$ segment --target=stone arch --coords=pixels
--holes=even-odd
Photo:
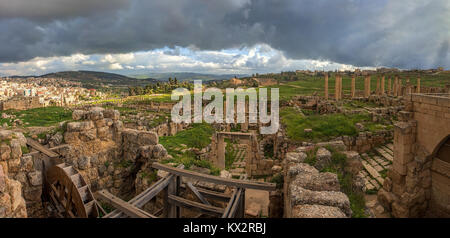
[[[449,134],[437,144],[433,152],[432,153],[432,158],[438,158],[447,162],[450,163],[450,134]]]
[[[431,179],[431,197],[429,207],[429,209],[432,215],[438,217],[450,217],[450,135],[448,135],[437,145],[432,154]]]

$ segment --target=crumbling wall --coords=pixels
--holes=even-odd
[[[168,154],[162,145],[158,144],[158,136],[155,132],[130,129],[124,128],[122,121],[119,120],[121,114],[116,110],[106,109],[95,107],[88,110],[77,110],[73,112],[73,119],[78,121],[67,123],[67,131],[64,135],[65,141],[69,146],[69,152],[63,156],[66,163],[73,165],[82,175],[90,185],[92,190],[106,189],[116,195],[125,194],[134,194],[137,189],[141,185],[135,183],[136,177],[139,172],[144,169],[148,169],[150,163],[155,160],[163,158]],[[138,180],[138,183],[144,183],[144,180]]]
[[[351,217],[352,212],[350,208],[350,202],[348,198],[344,193],[340,192],[340,185],[336,174],[327,172],[321,173],[315,168],[303,162],[308,157],[304,152],[291,152],[286,154],[286,158],[284,162],[284,217],[289,218],[342,218]]]
[[[32,159],[27,157],[22,157],[22,146],[26,146],[26,140],[22,133],[3,130],[0,133],[0,213],[0,217],[27,217],[27,209],[24,197],[25,194],[29,194],[30,190],[40,182],[39,176],[35,173]]]
[[[26,110],[40,107],[42,106],[39,101],[39,97],[14,97],[6,101],[0,102],[0,109],[3,110],[15,109],[16,110]]]

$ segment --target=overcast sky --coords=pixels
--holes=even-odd
[[[450,0],[444,0],[238,0],[165,0],[157,1],[135,0],[0,0],[0,75],[13,75],[38,74],[66,70],[94,70],[130,74],[142,74],[148,72],[254,73],[275,72],[299,69],[350,69],[358,67],[436,68],[440,66],[450,69]]]

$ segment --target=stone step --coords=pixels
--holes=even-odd
[[[389,149],[389,148],[385,146],[381,146],[380,148],[381,148],[386,152],[391,155],[393,155],[393,151]]]
[[[392,151],[394,150],[394,145],[391,143],[384,145]]]
[[[393,156],[389,154],[380,148],[375,148],[376,151],[383,157],[387,160],[391,162],[393,162]]]
[[[362,164],[365,169],[369,174],[371,177],[375,179],[378,183],[383,184],[384,180],[375,168],[368,163],[367,161],[363,160],[362,159]]]

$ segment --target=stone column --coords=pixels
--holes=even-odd
[[[381,81],[381,95],[384,95],[385,93],[385,76],[382,76]]]
[[[370,76],[366,76],[365,79],[365,90],[364,94],[365,98],[368,98],[369,97],[371,92],[370,93],[370,89],[371,77]]]
[[[328,73],[325,73],[325,81],[324,96],[327,101],[328,99]]]
[[[335,75],[335,100],[338,101],[339,99],[339,75]]]
[[[417,79],[417,93],[420,93],[421,82],[419,81],[421,80],[419,76]]]
[[[388,81],[388,90],[387,94],[390,95],[391,95],[391,79],[389,76]]]
[[[380,82],[380,78],[378,77],[377,76],[377,81],[376,94],[379,95],[381,94]]]
[[[398,96],[403,96],[403,95],[402,80],[400,79],[398,79],[398,88],[397,93],[398,91]]]
[[[342,88],[342,77],[340,74],[338,78],[339,79],[339,83],[338,88],[339,91],[338,96],[339,100],[341,100],[343,95]]]
[[[351,88],[351,98],[354,98],[355,96],[355,79],[356,81],[355,76],[353,73],[352,77]]]
[[[393,91],[393,96],[398,96],[398,77],[396,76],[394,80]]]

